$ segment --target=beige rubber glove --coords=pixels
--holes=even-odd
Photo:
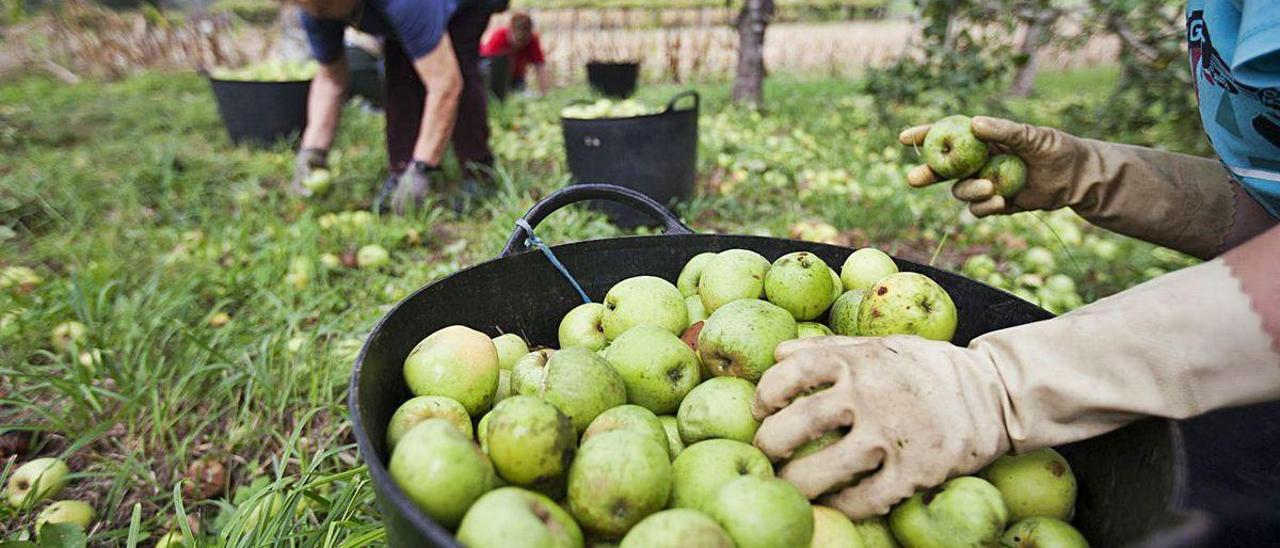
[[[973,341],[968,348],[907,336],[876,338],[831,337],[787,342],[777,350],[778,363],[766,372],[758,385],[754,412],[763,421],[754,442],[775,461],[786,460],[797,447],[830,431],[849,430],[837,443],[785,464],[779,473],[805,493],[858,518],[886,513],[894,503],[954,476],[975,472],[1010,448],[1018,452],[1075,441],[1105,433],[1146,415],[1183,419],[1212,409],[1280,399],[1280,334],[1275,323],[1280,311],[1253,308],[1276,300],[1280,287],[1274,262],[1254,264],[1252,278],[1237,278],[1221,259],[1161,277],[1058,318],[990,333]],[[1263,289],[1253,299],[1243,291],[1241,279]],[[1274,229],[1270,244],[1280,243],[1280,229]]]
[[[1079,138],[1052,128],[1038,127],[997,118],[976,116],[970,125],[975,135],[990,145],[993,155],[1004,151],[1021,157],[1027,165],[1027,186],[1010,200],[996,194],[995,185],[986,179],[965,179],[954,184],[952,194],[967,203],[976,216],[1031,210],[1051,210],[1068,207],[1095,225],[1204,258],[1214,256],[1225,247],[1236,213],[1238,199],[1249,199],[1242,192],[1237,195],[1236,186],[1228,171],[1215,160],[1139,147]],[[925,164],[910,170],[907,182],[914,187],[924,187],[941,181]],[[908,146],[921,146],[931,126],[910,127],[899,135],[899,141]]]

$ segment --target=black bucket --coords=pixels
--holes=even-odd
[[[588,82],[591,88],[606,96],[616,98],[627,98],[634,94],[637,86],[639,63],[635,62],[619,62],[615,63],[599,62],[587,62],[586,69]]]
[[[500,101],[505,100],[510,90],[513,70],[511,56],[504,55],[485,58],[485,70],[486,86],[493,97]]]
[[[498,258],[463,270],[423,287],[390,310],[373,329],[357,359],[347,398],[354,434],[373,481],[377,501],[387,528],[387,542],[393,546],[459,546],[450,532],[420,511],[393,482],[387,471],[386,426],[394,410],[411,396],[402,378],[402,364],[412,348],[425,336],[448,325],[462,324],[496,336],[500,331],[519,333],[533,345],[556,345],[559,318],[581,302],[575,290],[541,252],[528,250],[525,229],[517,228]],[[1073,465],[1080,487],[1075,523],[1094,546],[1204,546],[1210,523],[1203,514],[1182,512],[1186,477],[1185,451],[1177,423],[1164,420],[1146,420],[1096,438],[1060,448]],[[534,227],[549,214],[574,202],[604,198],[637,208],[666,228],[666,235],[605,239],[553,246],[556,255],[593,299],[599,300],[614,283],[635,275],[655,275],[674,281],[686,261],[698,253],[735,248],[751,249],[771,259],[792,251],[809,250],[831,264],[840,264],[853,250],[824,244],[762,237],[695,234],[659,204],[639,193],[610,185],[578,185],[559,190],[531,208],[524,218]],[[901,270],[925,273],[946,288],[957,305],[960,321],[953,342],[962,346],[985,332],[1050,318],[1051,314],[1010,294],[940,269],[898,259]]]
[[[691,199],[695,187],[697,167],[699,96],[695,91],[686,91],[674,96],[662,112],[650,115],[622,118],[579,119],[561,118],[568,167],[575,183],[605,181],[641,192],[668,207],[679,201]],[[653,224],[653,218],[612,202],[598,202],[591,205],[606,213],[614,224],[625,227]],[[685,97],[693,99],[691,108],[676,108]]]
[[[384,72],[381,59],[360,48],[352,46],[347,46],[346,53],[349,69],[348,95],[361,97],[368,101],[371,106],[381,108],[385,101]]]
[[[210,77],[210,83],[217,102],[219,112],[232,141],[236,143],[249,143],[260,146],[268,146],[280,139],[299,134],[305,129],[307,118],[307,99],[311,80],[278,82],[222,80]]]

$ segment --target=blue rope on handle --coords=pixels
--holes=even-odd
[[[526,231],[528,236],[525,241],[526,245],[539,249],[547,258],[551,263],[570,283],[578,293],[584,303],[591,303],[591,300],[578,282],[563,264],[543,241],[537,237],[531,225],[523,217],[516,220],[516,225]]]

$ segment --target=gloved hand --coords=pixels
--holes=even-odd
[[[375,199],[373,209],[379,213],[384,213],[389,209],[398,215],[402,215],[407,209],[420,207],[424,202],[427,195],[432,189],[432,174],[440,169],[415,160],[400,176],[393,176],[386,181]]]
[[[755,414],[762,422],[754,442],[776,462],[789,458],[797,447],[832,430],[849,429],[838,442],[785,464],[779,473],[810,497],[826,495],[824,501],[857,519],[883,513],[903,498],[952,476],[975,472],[1011,447],[1017,453],[1100,435],[1146,415],[1185,418],[1214,409],[1280,399],[1280,330],[1269,336],[1255,303],[1271,297],[1247,295],[1241,286],[1274,284],[1275,263],[1248,262],[1263,270],[1251,273],[1238,264],[1231,268],[1221,259],[1172,273],[1052,320],[996,331],[975,339],[967,348],[906,336],[879,338],[828,337],[788,342],[777,349],[778,363],[764,374],[757,388]],[[1263,236],[1228,253],[1227,260],[1245,255]],[[1269,246],[1278,248],[1280,229],[1275,230]]]
[[[1005,152],[1019,156],[1027,165],[1027,186],[1010,200],[998,195],[992,181],[973,178],[957,182],[952,189],[953,195],[967,203],[976,216],[1031,210],[1050,210],[1068,207],[1095,225],[1205,258],[1214,256],[1227,238],[1236,210],[1233,178],[1220,163],[1208,159],[1133,146],[1078,138],[1058,130],[978,115],[972,119],[971,128],[976,136],[990,145],[993,154]],[[940,178],[924,164],[909,171],[908,184],[920,188],[939,182]],[[907,129],[898,136],[901,143],[910,146],[921,145],[931,126],[927,125]]]
[[[308,178],[313,170],[327,168],[327,150],[312,148],[303,148],[298,153],[295,159],[295,168],[291,184],[292,191],[307,198],[312,195],[312,191],[306,187],[304,183]]]

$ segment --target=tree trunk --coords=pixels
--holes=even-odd
[[[1035,80],[1038,70],[1038,58],[1037,53],[1044,40],[1046,32],[1052,21],[1044,17],[1036,17],[1028,22],[1028,26],[1020,44],[1018,48],[1019,55],[1024,61],[1015,74],[1009,93],[1017,97],[1028,97],[1033,90]]]
[[[738,16],[736,25],[739,37],[739,49],[735,80],[732,90],[733,100],[760,106],[763,100],[762,89],[765,74],[764,59],[764,41],[766,28],[773,14],[774,0],[746,0]]]

